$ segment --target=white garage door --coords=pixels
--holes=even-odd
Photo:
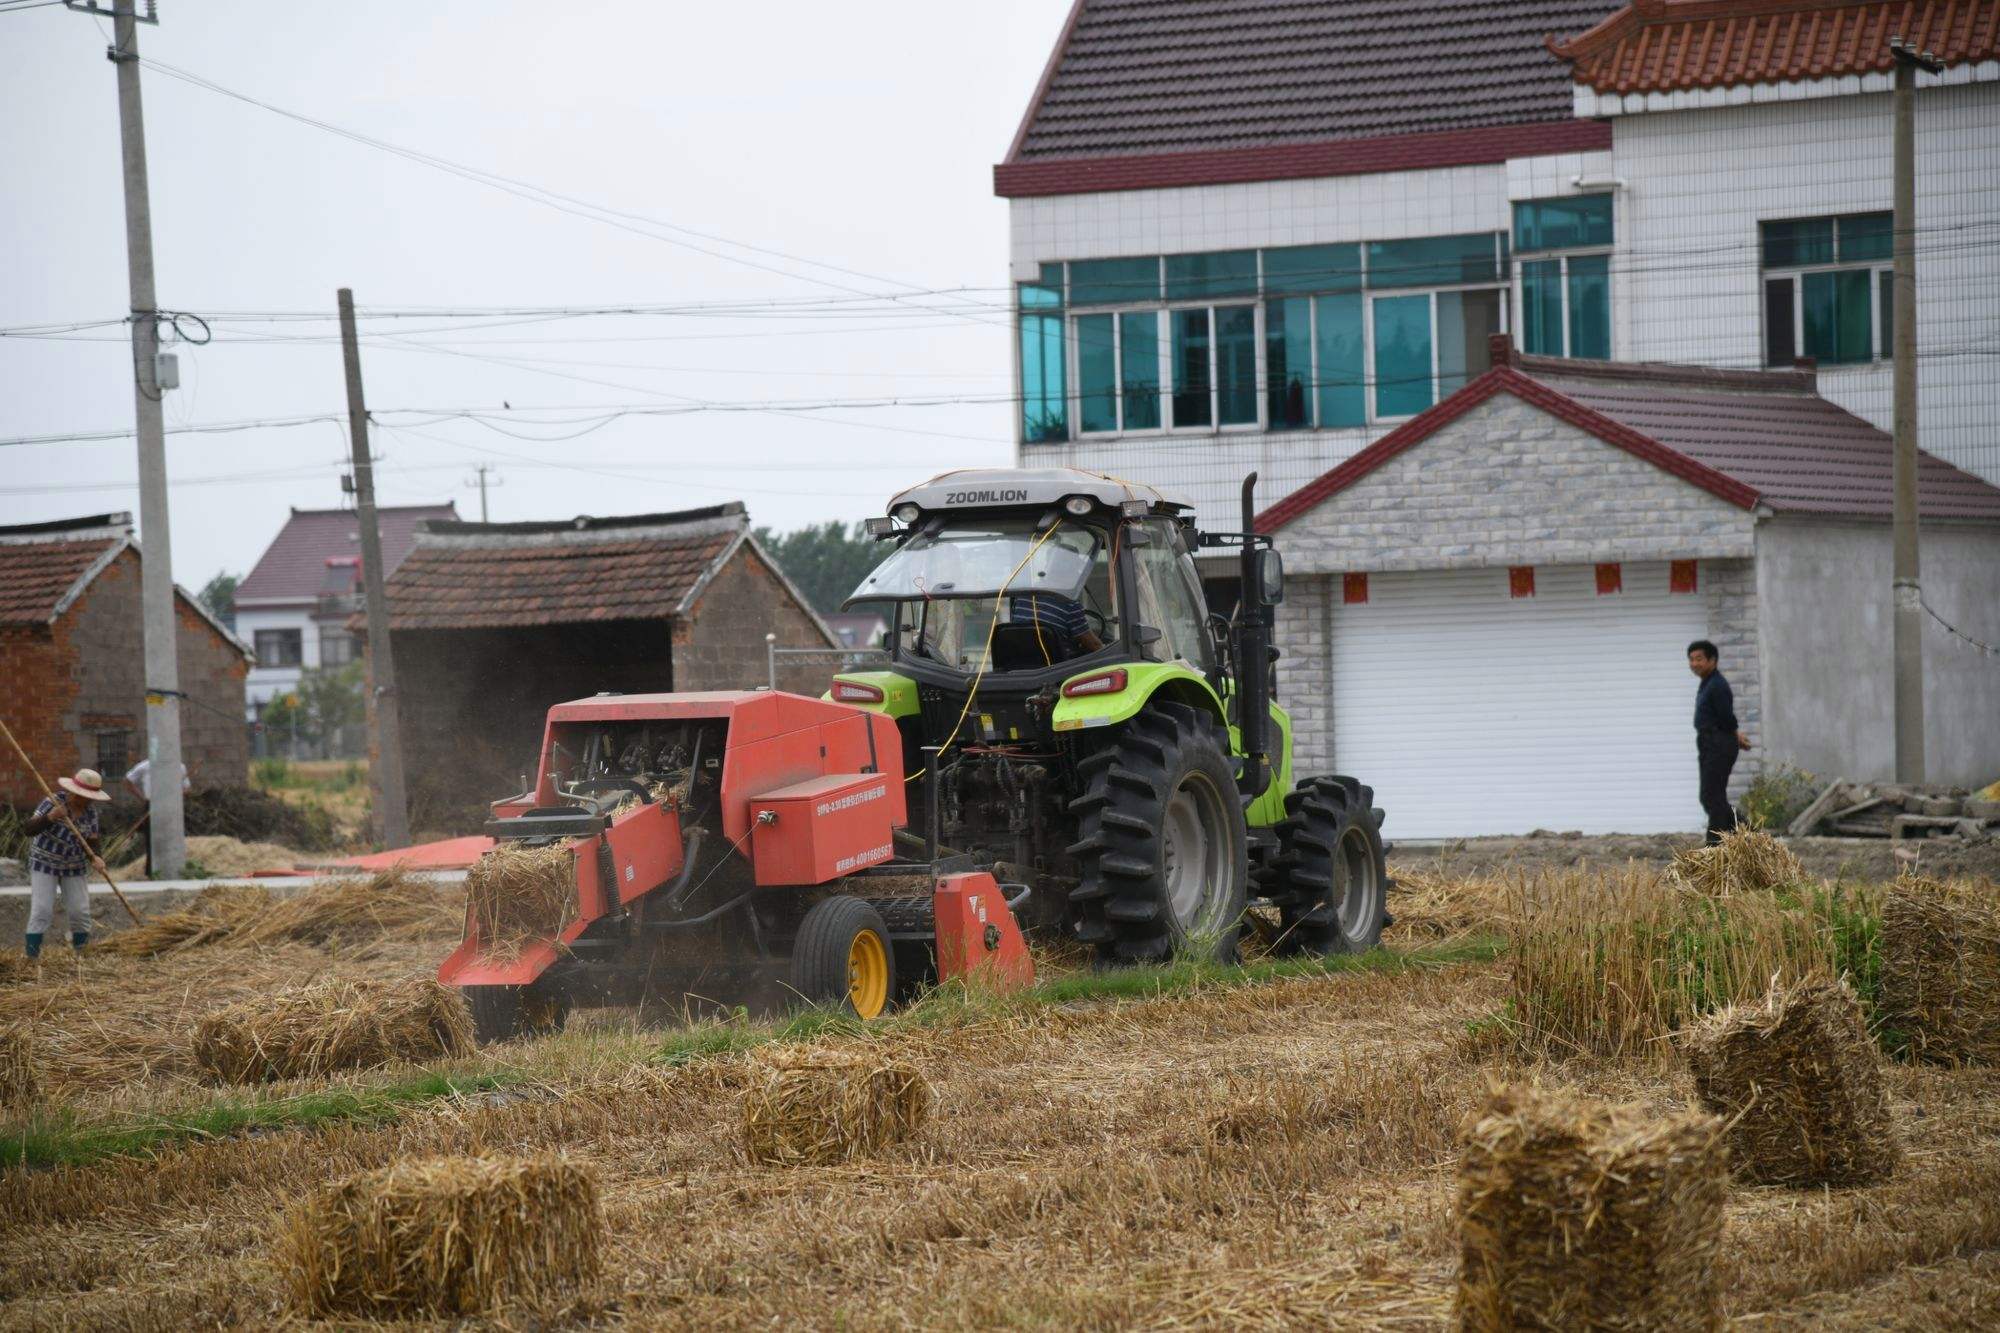
[[[1513,597],[1507,570],[1370,575],[1367,602],[1334,606],[1333,641],[1335,767],[1374,786],[1390,840],[1523,833],[1539,828],[1593,833],[1685,831],[1702,827],[1691,720],[1696,682],[1685,667],[1685,645],[1706,632],[1702,597],[1669,593],[1669,568],[1664,564],[1625,564],[1622,592],[1599,595],[1591,566],[1537,568],[1533,597]]]

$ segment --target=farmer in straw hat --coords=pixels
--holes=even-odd
[[[72,777],[58,777],[59,794],[42,800],[23,830],[31,838],[29,858],[31,901],[24,942],[26,957],[37,958],[53,915],[56,892],[60,886],[73,948],[80,953],[89,937],[90,917],[87,865],[97,859],[99,823],[96,805],[109,800],[100,776],[94,769],[82,768]]]

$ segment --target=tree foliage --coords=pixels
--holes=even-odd
[[[235,627],[235,594],[240,581],[239,576],[225,572],[219,572],[204,584],[198,594],[201,604],[233,631]]]
[[[887,553],[866,535],[863,525],[830,520],[778,535],[764,526],[756,529],[756,537],[786,574],[800,589],[814,609],[824,614],[840,611],[840,604]]]
[[[271,698],[262,708],[259,719],[267,734],[282,742],[296,737],[301,745],[330,748],[336,745],[342,728],[365,722],[364,673],[360,662],[337,667],[303,670],[297,689]]]

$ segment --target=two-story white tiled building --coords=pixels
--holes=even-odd
[[[1236,490],[1249,470],[1296,577],[1278,627],[1303,763],[1368,771],[1404,836],[1567,827],[1639,831],[1688,827],[1694,794],[1682,646],[1698,635],[1722,641],[1755,748],[1737,786],[1775,759],[1875,776],[1887,748],[1868,645],[1887,533],[1881,493],[1889,414],[1889,35],[1903,35],[1947,62],[1918,92],[1921,441],[1929,454],[1993,481],[2000,472],[2000,6],[1789,0],[1586,1],[1078,0],[996,181],[1011,210],[1022,463],[1080,465],[1193,493],[1205,527],[1236,528]],[[1564,417],[1526,385],[1552,377],[1548,362],[1676,362],[1749,376],[1740,383],[1613,369],[1624,395],[1666,404],[1664,434],[1594,407]],[[1961,556],[1939,604],[1988,628],[1976,592],[1997,551],[1987,487],[1971,511],[1938,508],[1937,550]],[[1937,650],[1939,751],[1957,774],[2000,759],[1949,716],[1997,702],[1977,662]],[[1809,449],[1821,402],[1849,452]],[[1498,347],[1542,370],[1491,376]],[[1389,471],[1364,451],[1379,440],[1408,459]],[[1759,481],[1722,484],[1754,459]],[[1703,414],[1726,421],[1717,453]]]
[[[1919,82],[1919,268],[1924,447],[1990,479],[2000,468],[2000,19],[1993,5],[1850,3],[1839,0],[1568,0],[1247,4],[1218,0],[1078,0],[995,183],[1011,208],[1011,269],[1018,286],[1021,459],[1105,469],[1191,490],[1214,521],[1245,471],[1260,470],[1266,502],[1280,497],[1486,370],[1487,335],[1507,330],[1526,353],[1751,368],[1816,358],[1828,397],[1887,428],[1890,156],[1887,39],[1904,11],[1949,69]]]

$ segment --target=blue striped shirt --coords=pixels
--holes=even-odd
[[[85,848],[67,824],[57,817],[49,826],[31,840],[29,857],[31,870],[62,876],[83,874],[87,864]],[[72,820],[85,837],[95,838],[100,831],[96,808],[87,807],[80,813],[71,812]],[[35,808],[34,817],[50,815],[55,811],[55,801],[46,798]]]
[[[1009,597],[1009,621],[1015,624],[1038,624],[1043,631],[1061,636],[1074,644],[1086,633],[1090,632],[1090,624],[1083,607],[1073,599],[1054,593],[1016,593]]]

